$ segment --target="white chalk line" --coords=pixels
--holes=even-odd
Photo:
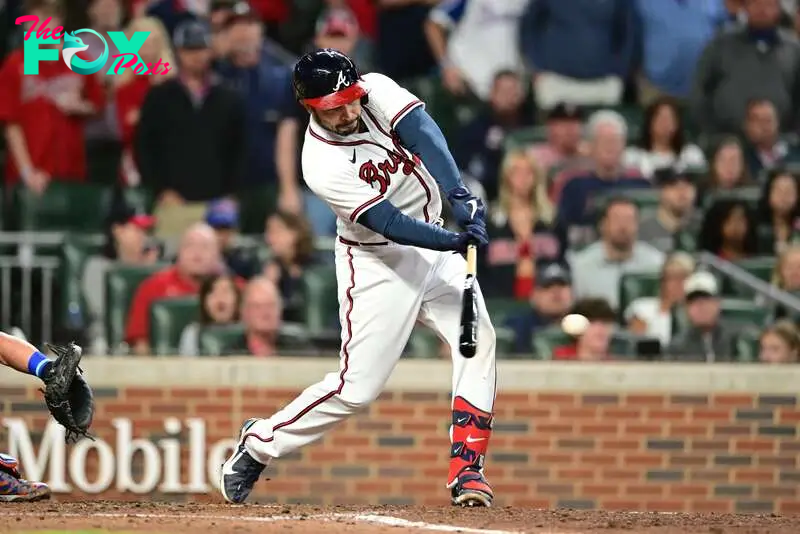
[[[421,530],[444,532],[453,532],[467,534],[523,534],[517,531],[511,531],[491,529],[484,529],[406,520],[402,518],[372,513],[340,513],[297,515],[247,516],[213,515],[130,513],[91,513],[87,514],[65,513],[26,513],[21,515],[42,517],[47,516],[55,518],[112,518],[116,519],[129,518],[155,519],[195,520],[218,521],[237,521],[259,523],[268,523],[284,521],[303,521],[315,520],[324,521],[345,520],[395,527],[402,527]],[[551,534],[581,534],[580,532],[564,533],[545,531]]]

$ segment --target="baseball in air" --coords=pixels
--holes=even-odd
[[[589,321],[585,316],[578,314],[569,314],[562,319],[561,326],[562,330],[569,335],[574,336],[581,336],[589,325]]]

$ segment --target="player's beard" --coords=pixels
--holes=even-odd
[[[360,117],[350,123],[345,124],[341,125],[335,127],[335,132],[340,135],[344,136],[356,133],[358,131],[360,122]]]

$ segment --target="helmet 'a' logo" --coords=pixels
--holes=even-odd
[[[345,71],[339,71],[337,82],[334,91],[339,91],[340,89],[348,87],[350,85],[350,81],[346,79],[344,72]]]

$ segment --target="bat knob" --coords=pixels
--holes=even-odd
[[[471,358],[475,356],[476,352],[476,345],[473,343],[461,343],[460,346],[460,351],[461,355],[465,358]]]

